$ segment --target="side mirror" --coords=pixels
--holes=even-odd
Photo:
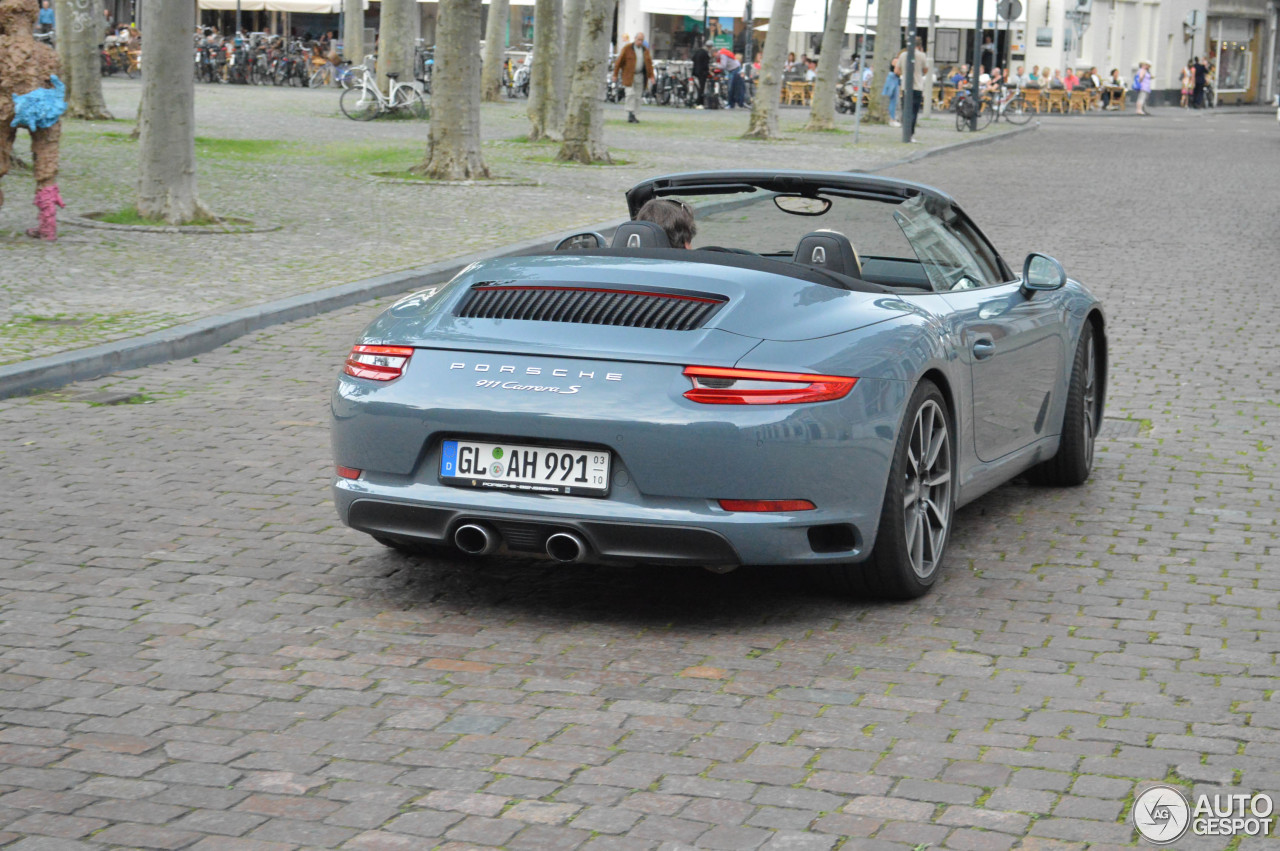
[[[1022,278],[1022,289],[1024,293],[1029,294],[1036,291],[1050,291],[1059,289],[1066,285],[1067,277],[1061,264],[1054,258],[1038,253],[1030,253],[1024,263]]]
[[[603,236],[596,232],[585,232],[566,237],[557,243],[554,250],[558,252],[568,252],[592,250],[606,247],[606,242]]]

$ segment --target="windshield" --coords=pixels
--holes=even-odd
[[[766,191],[729,195],[685,195],[664,193],[662,197],[684,202],[692,210],[698,231],[692,243],[693,248],[719,247],[752,251],[759,254],[791,256],[801,238],[816,231],[833,230],[847,236],[860,256],[916,260],[916,255],[893,214],[901,204],[824,194],[831,202],[831,207],[819,215],[802,215],[780,209],[774,200],[778,193]],[[822,205],[810,205],[817,210]]]

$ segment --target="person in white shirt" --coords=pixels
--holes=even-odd
[[[923,108],[924,80],[930,72],[927,56],[922,49],[922,41],[918,36],[915,40],[914,47],[911,51],[913,64],[913,87],[911,93],[913,108],[910,119],[910,141],[916,142],[915,133],[917,120]],[[897,65],[900,73],[905,79],[908,50],[904,48],[897,58]]]

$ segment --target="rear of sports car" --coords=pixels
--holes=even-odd
[[[864,559],[872,546],[908,382],[884,376],[880,356],[865,353],[894,317],[866,296],[757,270],[634,259],[557,257],[496,261],[470,268],[441,290],[407,298],[376,319],[352,349],[332,397],[336,505],[343,522],[394,546],[443,545],[478,555],[498,551],[593,563],[659,563],[709,566],[850,562]]]

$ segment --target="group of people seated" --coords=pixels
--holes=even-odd
[[[794,52],[789,52],[783,71],[785,79],[801,79],[806,82],[812,82],[816,80],[818,60],[805,54],[798,61]]]
[[[1006,72],[997,66],[988,75],[983,68],[978,79],[980,89],[986,93],[998,93],[1006,88],[1016,88],[1020,90],[1062,90],[1069,93],[1077,89],[1101,90],[1101,108],[1110,108],[1114,91],[1128,89],[1119,69],[1113,68],[1108,78],[1101,77],[1096,66],[1078,74],[1076,69],[1068,68],[1064,71],[1035,65],[1028,74],[1021,64],[1012,72]],[[972,85],[969,65],[960,65],[949,70],[943,78],[945,84],[968,90]]]

